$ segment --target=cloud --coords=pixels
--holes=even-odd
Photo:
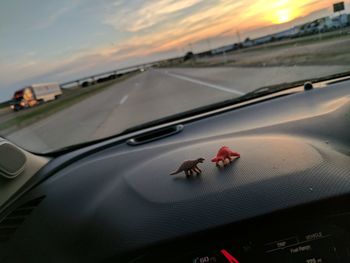
[[[204,5],[191,12],[191,15],[187,15],[167,22],[163,21],[161,27],[156,30],[150,31],[144,34],[140,33],[134,35],[122,43],[119,44],[119,47],[128,47],[127,50],[130,54],[131,49],[133,55],[147,55],[153,52],[163,52],[172,49],[178,49],[182,46],[198,41],[219,35],[223,32],[236,32],[237,27],[240,23],[239,16],[240,8],[244,5],[244,1],[237,1],[233,2],[228,0],[223,0],[214,2],[217,4]],[[171,5],[169,8],[162,12],[166,13],[173,9]],[[113,55],[120,54],[125,56],[125,52],[122,53],[118,52],[116,54],[110,53]],[[125,48],[122,49],[124,52]]]
[[[161,1],[145,1],[141,7],[136,7],[129,4],[130,8],[125,8],[120,11],[120,2],[116,2],[113,9],[117,9],[113,14],[109,14],[106,18],[104,22],[109,25],[113,26],[117,30],[121,31],[125,30],[131,32],[137,32],[151,27],[161,23],[166,20],[168,20],[171,15],[181,11],[183,11],[198,4],[204,0],[184,0],[180,1],[176,0],[163,0]]]
[[[41,30],[49,28],[52,25],[63,16],[67,13],[76,8],[80,2],[80,0],[72,0],[68,2],[68,3],[61,7],[56,10],[51,11],[48,15],[42,14],[44,19],[40,19],[38,23],[31,29],[34,30]]]

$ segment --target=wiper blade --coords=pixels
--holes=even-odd
[[[300,80],[294,82],[284,83],[279,84],[275,85],[267,86],[259,88],[242,96],[244,98],[255,98],[258,96],[263,96],[282,91],[302,86],[307,82],[316,83],[333,80],[334,79],[346,77],[350,76],[350,71],[330,75],[323,77]],[[328,83],[331,84],[333,83]]]

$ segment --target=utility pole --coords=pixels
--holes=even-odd
[[[188,45],[190,49],[189,51],[194,53],[193,46],[191,42],[188,44]]]
[[[223,51],[224,63],[227,64],[228,62],[228,60],[227,55],[225,50]]]
[[[188,44],[190,48],[190,51],[188,51],[193,53],[193,60],[191,60],[192,62],[191,63],[193,67],[194,63],[196,63],[196,59],[195,52],[194,52],[192,43],[191,42]]]
[[[239,30],[238,29],[236,33],[237,37],[238,43],[241,43],[241,38]]]
[[[211,45],[210,38],[207,38],[208,50],[209,51],[213,50],[212,49]]]

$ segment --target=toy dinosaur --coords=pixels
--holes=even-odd
[[[193,173],[196,173],[197,175],[201,174],[202,171],[198,166],[199,163],[203,163],[205,159],[204,158],[200,158],[196,160],[191,160],[183,162],[183,163],[178,169],[178,170],[170,174],[170,175],[174,175],[183,172],[185,173],[187,178],[193,175]]]
[[[222,147],[221,147],[216,156],[216,157],[211,160],[211,161],[216,163],[217,166],[227,165],[234,160],[234,157],[236,157],[240,158],[240,154],[231,150],[229,147],[225,146],[224,146]]]

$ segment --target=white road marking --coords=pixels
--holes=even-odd
[[[121,105],[125,103],[125,102],[128,98],[128,95],[126,95],[121,99],[120,103]]]
[[[213,88],[218,90],[227,92],[232,93],[239,95],[244,95],[245,93],[229,88],[218,85],[213,84],[205,82],[195,79],[181,75],[180,75],[173,73],[166,72],[167,75],[180,79],[188,81],[193,83],[202,85],[208,87]]]

